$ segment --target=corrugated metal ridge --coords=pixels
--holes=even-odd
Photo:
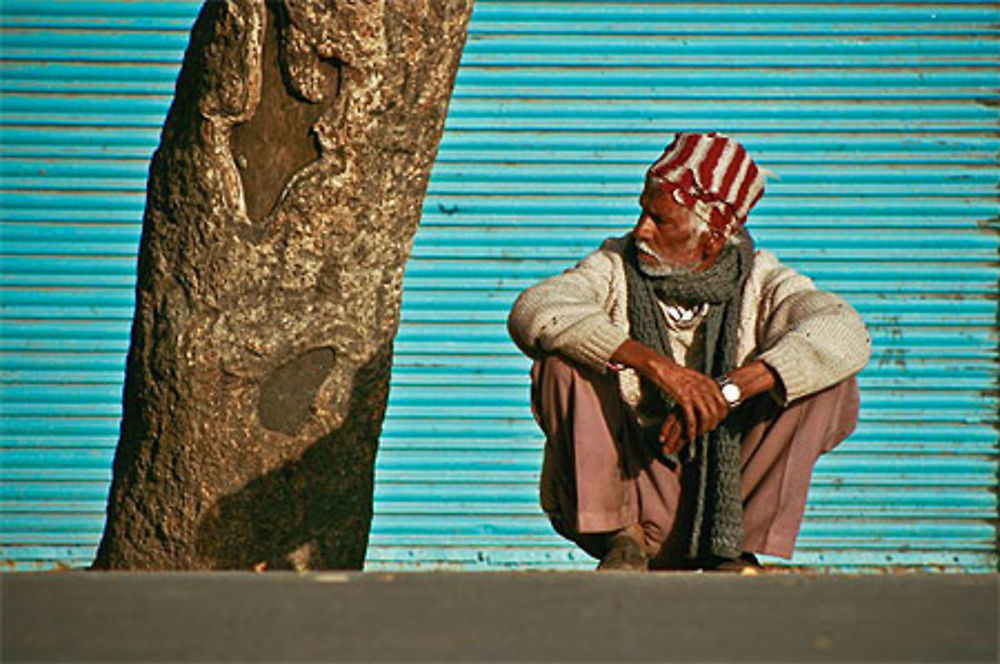
[[[515,185],[524,196],[569,193],[580,195],[610,193],[626,197],[645,164],[635,163],[577,163],[571,172],[562,165],[521,163],[491,164],[477,168],[463,161],[457,164],[442,163],[436,167],[435,174],[438,195],[451,193],[502,194],[504,185]],[[981,169],[958,172],[935,165],[867,165],[846,170],[834,179],[816,171],[813,164],[800,165],[771,160],[768,164],[780,169],[781,193],[820,196],[831,193],[857,194],[860,187],[876,186],[874,193],[912,196],[912,185],[936,185],[930,192],[936,197],[960,195],[991,197],[995,188],[992,171],[985,163]],[[5,189],[55,190],[60,191],[86,190],[93,191],[109,188],[144,191],[148,162],[144,159],[69,159],[5,157],[1,165]],[[596,186],[607,188],[608,192],[594,192]],[[894,191],[893,186],[908,187]],[[549,186],[556,185],[558,189],[544,189]],[[487,189],[495,184],[500,189]]]
[[[518,66],[504,69],[467,67],[459,75],[454,93],[454,99],[477,98],[510,95],[522,98],[555,99],[601,98],[613,100],[654,99],[695,99],[756,100],[776,97],[831,100],[864,97],[871,99],[965,99],[976,101],[990,96],[1000,76],[995,70],[972,66],[928,69],[919,73],[910,68],[830,71],[819,69],[808,71],[780,70],[770,67],[700,67],[690,71],[685,68],[666,75],[657,69],[637,68],[624,71],[600,68],[536,67],[534,71],[521,73]],[[122,94],[139,94],[149,88],[165,94],[172,91],[176,72],[174,65],[152,63],[121,64],[111,67],[102,63],[23,62],[7,61],[1,88],[6,92],[61,93],[111,92]],[[754,86],[745,86],[748,80],[754,80]]]

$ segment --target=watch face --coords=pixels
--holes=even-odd
[[[730,403],[734,403],[740,400],[741,392],[737,385],[730,383],[726,383],[721,389],[724,398]]]

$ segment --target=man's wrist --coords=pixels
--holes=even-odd
[[[732,383],[739,389],[741,403],[761,393],[773,389],[776,385],[780,385],[780,381],[775,371],[765,363],[759,360],[755,360],[750,363],[732,371],[718,379],[721,387],[721,381],[725,379]]]
[[[638,371],[644,371],[648,362],[648,349],[642,344],[632,339],[629,339],[624,342],[615,350],[610,359],[610,363],[632,368]]]
[[[739,407],[743,401],[743,396],[741,388],[726,375],[724,375],[716,379],[723,397],[731,411]]]

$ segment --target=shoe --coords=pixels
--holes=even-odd
[[[622,534],[611,537],[609,549],[602,559],[597,568],[598,571],[647,571],[649,567],[649,558],[642,550],[638,542],[630,536]]]
[[[730,558],[714,557],[703,567],[704,571],[709,572],[713,572],[734,573],[746,575],[755,575],[763,572],[763,567],[755,555],[749,552],[744,552],[739,557],[734,559]]]

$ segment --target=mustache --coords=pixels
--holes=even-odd
[[[635,239],[635,244],[637,251],[641,252],[655,259],[654,264],[639,262],[639,270],[647,276],[657,278],[693,274],[694,270],[689,267],[672,263],[664,259],[643,240]]]
[[[635,245],[638,250],[659,259],[661,258],[645,241],[641,240],[636,240]]]

